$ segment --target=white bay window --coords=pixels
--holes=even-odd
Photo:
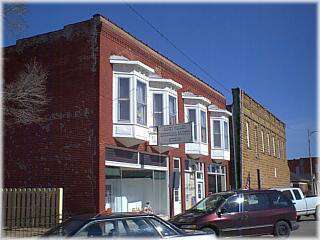
[[[230,147],[229,126],[229,118],[232,114],[230,112],[224,109],[220,109],[214,105],[210,105],[208,108],[210,113],[211,139],[211,158],[214,159],[230,160]]]

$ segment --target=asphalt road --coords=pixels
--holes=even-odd
[[[315,221],[313,216],[309,216],[311,217],[302,217],[300,221],[298,222],[299,224],[299,229],[291,233],[291,236],[294,237],[313,237],[315,238],[320,235],[319,234],[318,227],[320,223],[319,221]]]

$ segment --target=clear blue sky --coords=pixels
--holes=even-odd
[[[287,152],[288,158],[302,157],[307,155],[307,128],[316,130],[316,9],[316,4],[226,4],[208,3],[206,4],[131,4],[135,9],[147,19],[180,48],[225,86],[230,89],[238,86],[243,89],[287,124]],[[29,28],[18,37],[26,37],[59,29],[68,24],[88,19],[96,13],[102,14],[138,38],[210,84],[221,92],[227,97],[228,103],[232,102],[231,95],[209,78],[176,50],[131,10],[124,4],[29,4],[26,19]],[[4,39],[4,46],[15,44],[16,37],[5,34]],[[312,154],[316,155],[316,138],[318,134],[314,134],[312,138]]]

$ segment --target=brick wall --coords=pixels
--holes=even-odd
[[[25,64],[35,59],[48,72],[47,87],[47,93],[50,101],[47,110],[43,115],[48,120],[40,124],[6,127],[4,137],[4,187],[64,187],[64,214],[96,211],[97,203],[97,181],[98,165],[97,138],[98,132],[97,77],[95,25],[89,21],[67,26],[62,30],[17,41],[16,45],[4,49],[4,78],[6,83],[16,81],[18,73],[23,69]]]
[[[289,186],[290,182],[290,177],[288,163],[286,156],[286,148],[285,125],[272,114],[243,91],[241,91],[242,111],[240,119],[241,125],[241,145],[242,167],[242,187],[246,186],[246,181],[250,171],[251,184],[251,188],[258,188],[257,168],[260,170],[261,182],[261,187],[264,188]],[[247,146],[247,136],[246,123],[249,123],[249,131],[250,147]],[[275,146],[276,156],[274,156],[272,138],[275,138]],[[270,155],[267,140],[268,133],[270,137]],[[280,142],[280,150],[278,147],[278,139]],[[280,153],[280,159],[278,156],[278,150]],[[261,131],[263,131],[263,141]],[[264,146],[264,152],[263,149],[263,144]]]

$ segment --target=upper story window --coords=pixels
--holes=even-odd
[[[127,78],[119,77],[118,80],[118,121],[130,121],[130,78]]]
[[[146,125],[147,123],[147,97],[146,84],[140,81],[137,81],[136,95],[137,97],[137,110],[136,108],[137,113],[136,115],[138,124]]]
[[[213,144],[214,148],[222,148],[221,133],[221,127],[220,120],[214,120],[213,123]]]
[[[279,138],[277,142],[278,153],[278,157],[280,160],[281,156],[281,152],[280,145],[280,141]]]
[[[163,94],[153,94],[153,117],[154,121],[153,125],[156,126],[163,125],[164,123],[163,105]]]
[[[272,141],[273,151],[273,156],[276,156],[276,150],[275,145],[275,141],[274,137],[272,137]]]
[[[177,98],[170,95],[169,96],[169,124],[172,125],[177,123]]]
[[[205,112],[201,110],[200,112],[201,114],[201,142],[206,143],[207,141],[207,119],[206,112]]]
[[[262,148],[262,152],[265,152],[265,148],[264,139],[264,133],[261,129],[261,142]]]
[[[247,143],[247,147],[250,148],[250,137],[249,128],[249,124],[250,123],[246,122],[246,131]]]
[[[225,150],[229,150],[229,131],[228,122],[224,121],[223,124],[224,122],[224,144],[225,142],[224,147]]]
[[[194,126],[193,130],[194,140],[196,141],[198,140],[197,133],[197,118],[196,109],[188,109],[188,122],[193,122]]]
[[[267,142],[268,154],[271,155],[270,141],[270,136],[268,132],[267,135]]]

